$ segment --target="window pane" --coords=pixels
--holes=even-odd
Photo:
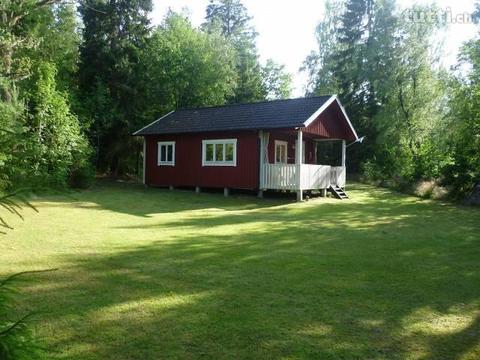
[[[223,144],[215,144],[215,161],[220,162],[224,161],[223,156]]]
[[[167,161],[169,162],[173,162],[173,145],[167,145]]]
[[[275,161],[279,163],[287,163],[287,147],[286,145],[282,143],[283,144],[276,144],[275,149]]]
[[[283,163],[287,162],[286,161],[286,148],[284,144],[278,144],[276,147],[276,162]]]
[[[214,157],[213,155],[214,149],[214,145],[212,144],[206,144],[206,155],[205,157],[206,161],[213,161]]]
[[[225,155],[225,161],[228,161],[232,162],[234,158],[234,144],[230,143],[228,143],[224,146],[226,146]]]
[[[166,160],[166,147],[165,145],[161,145],[160,148],[160,160],[161,162],[165,162]]]

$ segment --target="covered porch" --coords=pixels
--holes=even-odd
[[[314,190],[320,190],[323,195],[328,188],[345,188],[346,178],[346,139],[330,139],[310,133],[304,129],[286,130],[259,131],[260,143],[260,191],[267,190],[280,190],[297,191],[297,201],[303,201],[303,191]],[[321,158],[318,153],[318,143],[326,141],[341,143],[341,156],[339,164],[320,164]]]

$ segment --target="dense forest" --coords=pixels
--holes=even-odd
[[[172,109],[284,98],[291,96],[292,79],[283,66],[272,60],[260,63],[251,15],[239,0],[211,0],[206,9],[203,25],[194,27],[186,14],[169,12],[158,27],[150,23],[152,0],[86,0],[75,2],[56,0],[6,0],[0,6],[0,133],[0,191],[9,191],[20,187],[59,186],[87,186],[95,173],[116,176],[138,173],[141,161],[141,140],[131,136],[133,132]],[[480,178],[480,36],[463,44],[456,68],[444,69],[441,60],[442,53],[436,40],[445,24],[440,21],[412,21],[400,11],[394,0],[331,0],[326,3],[324,19],[315,30],[319,45],[304,62],[303,67],[309,78],[305,96],[338,93],[360,135],[368,137],[364,144],[349,149],[350,168],[367,179],[406,189],[421,180],[428,180],[440,185],[452,195],[460,198],[469,193]],[[435,8],[414,6],[411,11],[431,11]]]
[[[326,4],[326,16],[316,29],[319,48],[305,60],[304,69],[309,75],[308,94],[338,93],[354,121],[357,131],[368,139],[362,146],[352,149],[354,158],[353,165],[366,179],[380,181],[391,186],[407,190],[420,180],[429,180],[441,185],[452,197],[462,198],[480,179],[480,119],[479,115],[480,37],[465,43],[461,49],[457,65],[452,69],[445,69],[442,65],[442,50],[439,46],[439,33],[448,23],[440,17],[431,17],[427,22],[425,14],[437,14],[440,10],[434,6],[415,6],[400,13],[394,0],[376,1],[372,0],[358,1],[350,0],[345,2],[329,0]],[[472,22],[477,18],[480,6],[477,2],[477,13],[472,15]]]

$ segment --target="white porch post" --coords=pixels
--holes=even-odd
[[[260,142],[259,157],[259,192],[261,192],[264,188],[264,164],[265,156],[264,151],[265,153],[264,135],[263,130],[260,130],[259,133]]]
[[[301,180],[302,180],[301,172],[302,166],[301,167],[302,162],[303,146],[303,134],[300,128],[297,132],[296,153],[296,157],[297,179],[297,186],[298,184],[297,192],[297,201],[303,201],[303,192]]]
[[[146,182],[146,173],[145,175],[146,169],[146,139],[147,138],[143,137],[143,154],[142,152],[143,164],[142,181],[142,182],[145,186]]]

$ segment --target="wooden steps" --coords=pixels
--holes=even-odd
[[[344,190],[341,187],[337,186],[330,186],[330,188],[328,190],[337,198],[341,200],[349,199],[348,198],[348,197]]]

